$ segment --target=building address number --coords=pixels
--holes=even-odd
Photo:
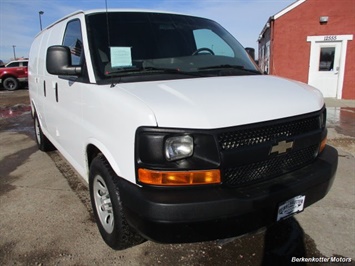
[[[324,41],[336,41],[337,40],[337,36],[335,35],[331,35],[329,36],[324,36]]]

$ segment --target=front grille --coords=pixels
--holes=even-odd
[[[225,169],[224,178],[224,184],[230,186],[235,186],[249,184],[262,181],[291,171],[299,168],[306,165],[314,160],[317,154],[318,148],[318,144],[304,149],[277,156],[270,159],[249,164]]]
[[[220,146],[222,150],[230,150],[237,149],[243,147],[252,146],[274,140],[280,139],[284,139],[299,135],[316,130],[320,129],[320,120],[318,115],[314,117],[276,124],[268,126],[254,127],[248,127],[247,129],[239,130],[234,130],[218,134],[218,141]]]
[[[323,124],[322,126],[321,117],[321,112],[311,115],[280,120],[271,122],[259,123],[245,126],[226,129],[220,132],[216,135],[220,150],[222,154],[224,162],[222,162],[221,169],[223,173],[223,184],[227,186],[233,187],[251,184],[270,179],[300,168],[312,162],[317,157]],[[294,145],[293,149],[282,154],[274,153],[270,154],[271,148],[282,141],[294,141]]]

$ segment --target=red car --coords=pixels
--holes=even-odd
[[[15,60],[17,61],[12,61],[5,65],[5,67],[1,67],[0,70],[0,82],[6,90],[15,90],[19,88],[22,84],[27,84],[28,80],[28,60]]]

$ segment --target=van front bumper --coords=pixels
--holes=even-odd
[[[208,187],[202,187],[175,189],[139,187],[122,179],[119,180],[121,198],[126,218],[130,225],[146,238],[157,242],[170,243],[196,242],[234,237],[255,231],[263,227],[269,226],[276,222],[277,212],[279,204],[296,196],[305,195],[305,203],[303,207],[307,207],[323,198],[327,194],[333,183],[338,163],[338,153],[333,147],[327,146],[323,152],[313,163],[295,171],[255,185],[238,188]]]

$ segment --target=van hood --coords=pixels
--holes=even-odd
[[[324,104],[322,94],[314,88],[303,83],[273,76],[260,75],[256,76],[216,77],[187,79],[134,83],[119,84],[119,87],[143,101],[153,112],[158,126],[163,127],[207,129],[242,125],[288,117],[313,112],[321,109]]]

